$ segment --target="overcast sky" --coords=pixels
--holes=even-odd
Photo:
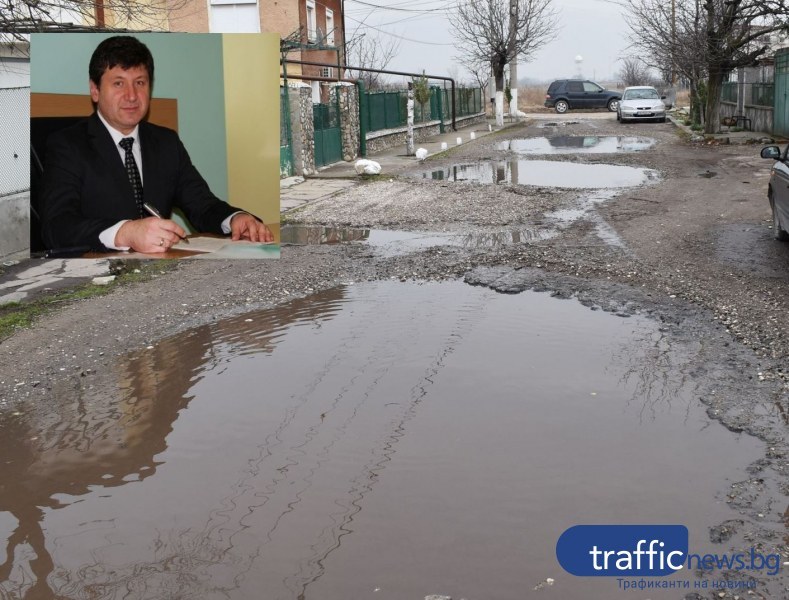
[[[456,4],[456,0],[346,0],[346,26],[349,38],[363,33],[386,42],[399,40],[399,52],[388,68],[396,71],[421,72],[423,68],[428,74],[445,75],[451,70],[459,51],[454,47],[451,27],[446,16],[448,8]],[[585,77],[604,81],[614,77],[620,66],[617,59],[628,53],[628,29],[618,6],[606,0],[552,0],[559,15],[560,28],[554,41],[543,47],[531,62],[518,64],[518,79],[528,78],[543,81],[572,76],[577,73],[575,56],[583,56],[582,72]],[[461,79],[466,74],[460,69]]]

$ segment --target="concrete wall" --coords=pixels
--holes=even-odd
[[[745,105],[742,113],[738,112],[737,104],[729,102],[721,102],[720,113],[720,118],[731,117],[737,114],[742,114],[751,120],[751,131],[772,134],[774,125],[773,117],[774,109],[769,107]]]
[[[22,193],[9,196],[0,197],[0,260],[17,259],[29,257],[30,239],[29,235],[30,227],[30,209],[29,192]]]

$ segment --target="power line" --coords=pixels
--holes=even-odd
[[[444,3],[441,7],[431,8],[403,8],[396,5],[384,6],[360,0],[348,0],[353,2],[376,9],[383,10],[406,12],[413,12],[423,14],[442,12],[446,12],[450,7],[454,5],[454,2],[450,1]],[[403,5],[410,4],[410,3],[404,1]],[[422,4],[424,3],[418,2],[416,4]]]
[[[422,41],[391,33],[374,26],[365,24],[364,22],[349,16],[346,13],[346,18],[354,21],[366,27],[374,30],[380,33],[406,41],[420,44],[436,46],[454,46],[454,43],[442,43]]]

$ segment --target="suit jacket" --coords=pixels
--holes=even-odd
[[[99,250],[107,250],[99,240],[99,233],[121,220],[140,218],[124,163],[108,131],[95,113],[87,119],[71,127],[53,133],[48,139],[42,189],[42,233],[44,244],[49,248],[66,248],[84,246]],[[193,226],[200,232],[221,234],[221,222],[238,210],[216,197],[193,165],[176,131],[142,121],[139,125],[139,142],[141,147],[144,200],[153,206],[165,217],[169,217],[174,207],[181,209]]]

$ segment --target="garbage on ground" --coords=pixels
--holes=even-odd
[[[108,285],[116,279],[116,275],[109,275],[111,276],[95,277],[91,280],[94,285]]]
[[[358,159],[355,164],[355,170],[357,174],[376,175],[381,174],[381,165],[374,161],[367,159]]]

